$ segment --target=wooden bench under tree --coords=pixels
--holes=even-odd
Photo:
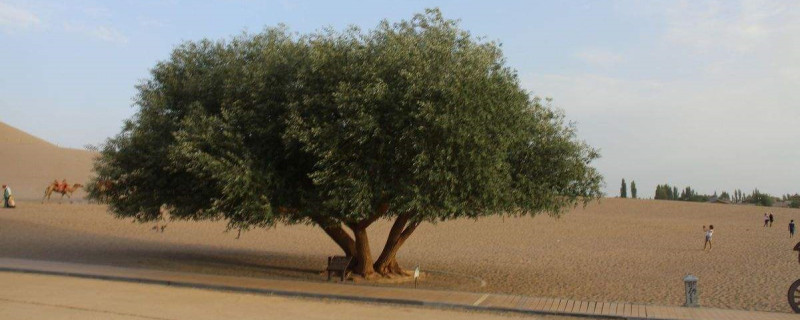
[[[327,271],[328,279],[329,281],[331,278],[331,273],[338,272],[341,276],[341,281],[345,281],[346,278],[349,273],[349,267],[352,261],[352,257],[338,256],[334,256],[332,257],[328,257],[328,265],[326,271]]]

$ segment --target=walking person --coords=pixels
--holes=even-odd
[[[796,228],[795,229],[795,224],[793,220],[791,220],[789,224],[789,228],[790,238],[792,238],[794,236]]]
[[[769,216],[769,227],[771,227],[774,221],[774,217],[772,213],[770,213]]]
[[[765,213],[764,216],[764,227],[767,227],[769,222],[769,217],[767,213]]]
[[[3,194],[4,202],[4,206],[5,208],[9,208],[13,207],[11,201],[12,194],[11,189],[7,185],[3,184],[2,187],[4,191]]]
[[[710,225],[708,229],[704,226],[703,225],[703,230],[705,234],[705,239],[703,251],[704,249],[704,252],[707,246],[710,252],[712,248],[712,238],[714,229],[713,225]]]

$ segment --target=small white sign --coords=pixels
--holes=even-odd
[[[420,269],[418,265],[417,267],[416,265],[414,273],[414,279],[419,278],[420,273]]]

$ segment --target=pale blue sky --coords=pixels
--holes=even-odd
[[[428,7],[439,7],[447,18],[462,20],[462,27],[477,35],[502,42],[509,65],[518,70],[523,83],[534,94],[553,97],[556,105],[578,124],[580,137],[601,150],[603,158],[595,163],[607,179],[606,193],[617,196],[620,178],[637,181],[641,195],[651,197],[656,184],[690,185],[703,193],[741,188],[747,192],[755,187],[776,194],[800,192],[800,125],[800,2],[782,1],[369,1],[36,1],[0,0],[0,121],[60,145],[75,148],[98,143],[119,132],[122,121],[136,112],[131,103],[135,86],[156,62],[166,58],[174,46],[186,40],[227,38],[246,30],[254,32],[281,23],[302,34],[328,26],[340,29],[351,24],[370,29],[383,19],[394,21],[406,19]]]

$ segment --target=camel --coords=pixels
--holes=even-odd
[[[44,196],[42,202],[43,204],[47,199],[49,202],[51,196],[53,192],[61,193],[61,197],[58,203],[61,203],[61,201],[65,195],[70,199],[73,192],[83,187],[83,185],[75,183],[72,187],[67,186],[65,190],[57,190],[56,186],[52,184],[48,186],[45,191]]]

